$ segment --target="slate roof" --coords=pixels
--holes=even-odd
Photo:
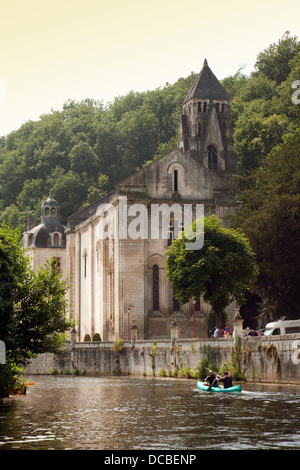
[[[210,99],[229,100],[229,96],[218,80],[209,67],[206,58],[204,61],[203,67],[185,99],[184,104],[191,99],[197,98],[202,99]]]

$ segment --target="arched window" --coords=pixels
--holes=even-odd
[[[174,192],[178,192],[178,170],[175,169],[173,175],[173,190]]]
[[[159,309],[159,267],[156,263],[153,267],[153,311],[158,311]]]
[[[181,234],[179,233],[184,231],[184,224],[182,220],[180,221],[174,219],[174,216],[170,218],[170,221],[168,227],[168,246],[172,245],[173,241],[177,239],[180,235]]]
[[[198,102],[198,112],[201,112],[201,102]]]
[[[206,113],[207,109],[207,104],[208,103],[204,102],[203,107],[203,112]]]
[[[56,216],[56,210],[53,206],[53,208],[51,208],[51,216]]]
[[[217,171],[218,169],[218,154],[216,149],[213,145],[209,145],[207,148],[208,154],[208,168],[212,170]]]
[[[59,235],[58,233],[54,233],[53,241],[54,245],[59,245]]]

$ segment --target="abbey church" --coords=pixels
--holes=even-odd
[[[130,339],[132,325],[136,327],[138,339],[170,338],[170,323],[175,320],[179,330],[179,337],[192,338],[195,330],[198,338],[207,337],[207,320],[211,308],[200,299],[191,300],[187,305],[180,305],[174,296],[165,272],[165,254],[171,242],[184,227],[180,214],[184,207],[191,207],[195,217],[195,206],[204,207],[204,215],[216,214],[221,219],[235,210],[233,176],[237,171],[237,160],[234,152],[230,115],[230,103],[228,95],[205,61],[201,71],[183,102],[181,115],[179,119],[179,134],[177,147],[118,184],[112,192],[69,217],[67,228],[59,223],[59,205],[51,195],[43,204],[41,223],[24,234],[24,243],[35,267],[39,266],[54,255],[64,275],[70,282],[69,298],[71,315],[76,321],[77,341],[83,341],[86,335],[100,334],[102,341],[111,341],[119,338]],[[153,208],[164,209],[169,208],[167,224],[162,210],[158,212],[156,236],[150,230],[153,225]]]

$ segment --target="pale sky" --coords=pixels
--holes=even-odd
[[[252,71],[258,53],[280,39],[286,30],[300,38],[300,0],[294,0],[180,0],[0,0],[0,136],[18,128],[28,120],[38,120],[40,115],[50,113],[51,109],[60,110],[68,99],[81,100],[88,98],[110,102],[117,96],[126,95],[130,90],[145,91],[164,86],[166,82],[173,83],[193,72],[199,72],[205,58],[218,79],[222,79],[237,72],[240,66],[245,66],[244,73],[248,74]]]

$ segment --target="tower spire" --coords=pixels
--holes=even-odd
[[[229,96],[208,65],[207,59],[205,58],[200,72],[189,91],[183,103],[179,132],[178,147],[200,162],[205,167],[214,171],[236,172],[236,159],[233,150],[233,139],[230,121],[230,105]]]

